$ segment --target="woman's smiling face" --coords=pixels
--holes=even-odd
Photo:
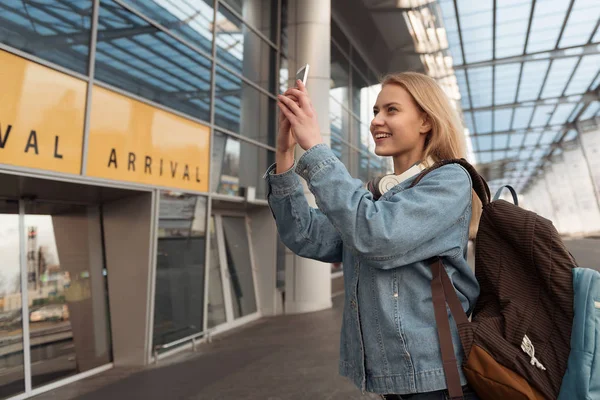
[[[373,108],[374,116],[370,127],[375,143],[375,153],[380,156],[399,156],[417,151],[422,153],[424,146],[426,134],[430,131],[431,127],[427,120],[426,115],[417,105],[412,97],[402,86],[395,84],[386,84],[382,89]]]

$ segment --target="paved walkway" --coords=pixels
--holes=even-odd
[[[334,307],[329,310],[307,314],[263,319],[226,336],[214,338],[213,343],[200,346],[195,354],[191,351],[160,361],[158,365],[141,370],[121,369],[117,368],[33,398],[37,400],[71,400],[142,399],[146,400],[187,399],[193,400],[228,399],[300,400],[307,399],[331,400],[374,399],[379,397],[368,394],[364,395],[348,381],[338,375],[339,331],[343,299],[340,295],[334,299]]]
[[[379,397],[369,394],[363,395],[348,381],[338,375],[339,328],[341,323],[343,298],[339,296],[334,299],[334,308],[325,311],[301,315],[266,318],[214,339],[213,343],[201,345],[196,353],[188,351],[161,361],[158,365],[140,369],[129,369],[117,368],[36,397],[35,400],[104,400],[109,399],[180,400],[241,399],[290,400],[330,400],[375,399]],[[596,239],[565,240],[580,266],[600,269],[600,240]]]

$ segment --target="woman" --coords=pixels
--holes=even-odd
[[[412,188],[408,188],[414,176],[397,185],[376,200],[360,181],[352,178],[345,167],[322,141],[316,115],[304,86],[298,81],[298,88],[290,89],[277,99],[281,112],[275,165],[264,174],[270,186],[269,202],[282,240],[297,255],[330,263],[342,262],[345,282],[345,302],[340,345],[340,373],[353,381],[361,390],[382,394],[385,399],[443,399],[448,398],[434,315],[430,285],[432,276],[429,259],[439,256],[457,292],[465,311],[470,315],[479,294],[479,286],[465,259],[473,199],[470,177],[460,165],[452,164],[434,170]],[[386,77],[373,109],[374,115],[370,129],[375,141],[375,154],[393,157],[395,175],[400,175],[414,165],[462,157],[464,137],[460,123],[446,96],[433,79],[418,73],[402,73]],[[319,210],[308,207],[298,175],[304,178],[315,197]],[[452,333],[457,362],[462,365],[463,353],[456,327],[452,321]],[[466,399],[476,399],[461,370],[460,377]],[[297,143],[306,151],[295,166],[294,148]]]

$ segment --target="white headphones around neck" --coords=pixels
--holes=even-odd
[[[429,158],[424,162],[420,162],[416,163],[404,172],[398,175],[394,174],[390,174],[374,178],[367,183],[366,188],[372,193],[375,200],[379,199],[382,195],[394,187],[410,178],[415,176],[433,164],[433,160]]]

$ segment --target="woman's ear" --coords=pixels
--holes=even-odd
[[[420,133],[427,133],[431,131],[432,127],[431,120],[428,115],[429,114],[423,113],[422,116],[422,123],[420,129]]]

